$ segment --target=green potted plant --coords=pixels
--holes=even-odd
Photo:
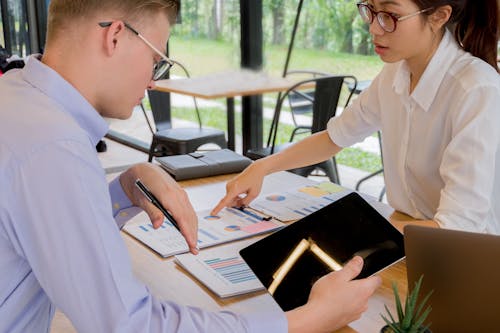
[[[423,326],[424,322],[431,310],[431,306],[424,308],[433,291],[430,291],[417,306],[419,292],[422,284],[423,276],[420,276],[413,289],[407,296],[405,300],[404,311],[401,302],[397,286],[395,282],[392,283],[393,293],[394,291],[397,314],[396,320],[385,304],[385,308],[389,317],[381,315],[387,325],[381,329],[381,333],[430,333],[428,326]]]

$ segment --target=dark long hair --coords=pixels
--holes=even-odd
[[[482,59],[499,71],[497,60],[497,46],[499,35],[499,7],[498,0],[412,0],[420,9],[425,9],[430,7],[437,8],[441,6],[448,5],[452,6],[452,13],[449,22],[449,27],[454,34],[455,38],[459,45],[466,51],[477,57]],[[431,15],[434,11],[427,11],[425,15]]]

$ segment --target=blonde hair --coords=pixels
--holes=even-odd
[[[55,37],[59,31],[63,31],[66,27],[76,20],[84,19],[96,14],[108,12],[115,13],[123,20],[131,22],[138,22],[162,11],[166,14],[171,25],[175,24],[176,19],[180,6],[179,0],[52,0],[50,4],[48,14],[47,37],[47,41]]]

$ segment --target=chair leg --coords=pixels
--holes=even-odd
[[[331,158],[334,172],[333,174],[334,174],[338,182],[336,183],[340,185],[340,179],[337,165],[336,160],[336,159],[337,158],[333,157]]]
[[[293,140],[298,129],[299,131],[299,128],[297,127],[292,131],[292,132],[291,136],[289,140],[289,142],[293,142]]]
[[[378,200],[380,202],[382,202],[382,200],[385,194],[386,190],[385,186],[384,186],[380,193]]]
[[[157,141],[153,138],[150,146],[148,158],[148,162],[152,162],[152,159],[155,153],[155,150],[157,145]]]
[[[371,178],[383,172],[385,170],[382,168],[362,178],[356,183],[355,190],[358,191],[362,183]]]
[[[152,148],[151,147],[149,153],[148,158],[148,162],[152,163],[150,162],[152,162],[153,154]]]
[[[339,179],[337,167],[334,158],[332,158],[320,163],[310,166],[294,169],[288,170],[291,172],[302,176],[307,177],[317,168],[321,169],[328,177],[331,182],[335,183],[340,185],[340,181]]]
[[[218,138],[214,140],[214,143],[218,145],[221,149],[227,148],[227,141],[225,137],[220,137],[222,138]]]
[[[329,159],[329,160],[323,162],[318,165],[321,169],[323,169],[326,174],[329,178],[332,183],[340,184],[340,181],[338,176],[338,172],[336,167],[336,163],[334,163],[333,159]]]
[[[307,177],[315,170],[316,166],[307,166],[309,167],[304,167],[288,170],[289,171],[298,175],[305,177]]]

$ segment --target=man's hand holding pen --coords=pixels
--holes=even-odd
[[[198,254],[197,243],[198,219],[186,193],[171,177],[158,166],[150,163],[142,163],[133,166],[120,175],[120,182],[125,192],[133,204],[143,209],[148,215],[152,223],[154,228],[159,228],[163,223],[165,218],[171,222],[174,226],[177,224],[178,228],[186,240],[192,254]],[[135,185],[138,178],[143,186]]]

